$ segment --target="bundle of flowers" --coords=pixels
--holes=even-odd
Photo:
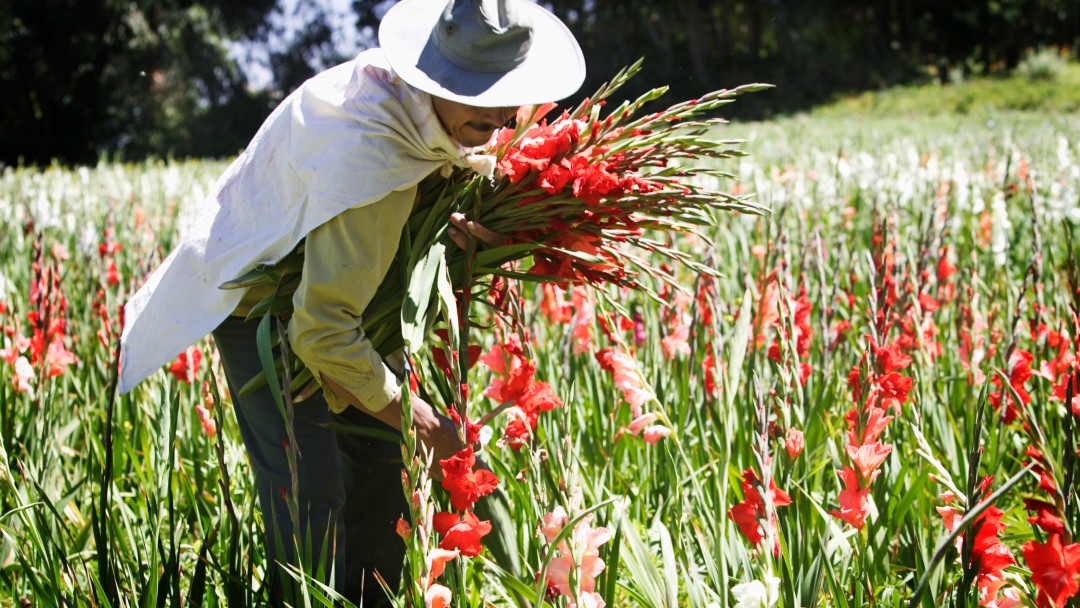
[[[513,128],[500,129],[487,150],[468,159],[477,170],[457,170],[448,177],[434,176],[420,184],[418,207],[403,233],[395,263],[362,316],[363,329],[377,350],[385,356],[407,345],[417,349],[432,328],[441,304],[444,320],[452,327],[451,350],[457,350],[459,315],[466,313],[474,288],[485,289],[493,275],[546,283],[586,283],[601,286],[614,285],[649,292],[643,275],[674,284],[672,275],[650,260],[652,252],[703,273],[717,273],[670,246],[669,234],[690,232],[715,224],[714,210],[761,214],[766,210],[745,196],[732,195],[713,186],[732,176],[716,168],[712,159],[743,156],[735,140],[714,140],[712,130],[724,120],[705,116],[745,93],[770,87],[761,83],[717,91],[638,117],[642,108],[665,93],[666,87],[656,88],[602,116],[605,101],[639,70],[640,62],[624,69],[583,103],[548,122],[545,118],[556,104],[520,108]],[[232,288],[276,284],[276,292],[250,311],[251,318],[269,313],[288,316],[302,263],[303,244],[292,254],[272,267],[260,267],[225,285]],[[447,245],[451,213],[459,212],[507,238],[503,245],[464,251]],[[290,362],[293,399],[299,401],[318,389],[309,371],[296,359]],[[252,390],[267,380],[258,376],[245,390]]]

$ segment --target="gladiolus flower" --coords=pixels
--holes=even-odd
[[[403,518],[399,517],[395,525],[395,532],[402,538],[407,541],[412,533],[411,524]]]
[[[548,543],[553,543],[569,520],[568,515],[563,507],[559,504],[552,512],[548,513],[543,516],[539,534],[545,537]]]
[[[31,382],[34,378],[34,371],[28,359],[24,356],[20,356],[15,360],[14,367],[15,376],[12,378],[14,387],[17,392],[28,392],[32,389]]]
[[[593,345],[591,333],[591,323],[595,315],[595,305],[586,287],[578,285],[574,287],[571,296],[572,304],[575,311],[572,322],[573,354],[584,354],[592,351]]]
[[[912,359],[901,352],[900,345],[896,342],[880,347],[871,340],[870,343],[870,348],[881,371],[884,374],[906,368],[911,364]]]
[[[441,484],[450,494],[450,500],[453,508],[464,511],[470,509],[479,498],[493,492],[498,485],[498,477],[490,471],[483,469],[472,471],[476,461],[472,447],[468,446],[447,459],[439,460],[444,476]]]
[[[1030,541],[1023,546],[1023,555],[1032,572],[1032,581],[1038,589],[1038,602],[1040,606],[1048,606],[1061,607],[1080,590],[1080,543],[1073,543],[1063,547],[1060,534],[1051,534],[1046,543]]]
[[[785,440],[784,447],[789,457],[793,460],[804,450],[804,435],[801,430],[794,428],[789,428]]]
[[[489,533],[492,528],[488,520],[480,521],[472,512],[467,512],[463,516],[452,512],[441,512],[434,515],[432,524],[436,532],[443,536],[443,540],[439,543],[439,547],[448,550],[459,550],[461,555],[471,557],[479,555],[482,547],[481,538]]]
[[[861,529],[868,514],[867,499],[870,491],[870,487],[860,488],[858,474],[850,467],[844,467],[839,474],[844,486],[838,495],[839,510],[834,509],[830,512],[833,516],[843,520],[857,529]],[[876,470],[872,477],[876,477]]]
[[[688,341],[689,335],[689,326],[680,323],[671,333],[661,339],[661,344],[665,358],[672,360],[679,356],[688,356],[691,351]]]
[[[730,508],[728,512],[728,517],[735,522],[745,537],[756,547],[764,540],[765,532],[763,525],[766,520],[766,508],[761,496],[757,489],[760,480],[753,468],[743,471],[741,485],[745,496],[744,500]],[[771,501],[774,508],[791,504],[790,495],[776,487],[775,480],[770,480],[770,489]],[[775,532],[775,511],[769,513],[768,522],[771,531]],[[777,540],[772,548],[775,555],[779,555],[779,544]]]
[[[610,532],[605,528],[590,528],[588,517],[577,522],[569,539],[558,546],[557,555],[550,561],[547,573],[548,582],[553,585],[558,592],[570,598],[575,598],[582,593],[593,593],[595,588],[595,579],[604,569],[605,563],[599,556],[599,546],[611,539]],[[576,590],[571,583],[571,573],[577,585]]]
[[[733,608],[768,608],[776,604],[779,599],[779,578],[766,574],[766,583],[756,580],[735,585],[732,589],[732,594],[736,602]]]
[[[1024,385],[1033,375],[1030,364],[1033,360],[1033,354],[1016,348],[1011,354],[1009,358],[1007,373],[1011,390],[1002,386],[1001,378],[995,375],[990,381],[1001,389],[994,391],[989,395],[989,399],[995,410],[999,410],[1003,402],[1006,406],[1006,412],[1004,416],[1004,422],[1008,424],[1014,421],[1019,415],[1019,410],[1013,396],[1013,390],[1019,398],[1021,407],[1030,403],[1031,398]]]
[[[621,390],[625,400],[630,404],[635,417],[641,414],[641,405],[656,398],[655,394],[648,385],[640,372],[634,359],[627,353],[621,349],[604,349],[595,354],[597,359],[603,368],[613,376],[615,386]]]
[[[428,553],[429,569],[429,581],[433,581],[437,578],[444,572],[446,563],[456,558],[460,553],[458,549],[450,550],[439,548],[434,548]]]
[[[1028,518],[1029,523],[1037,526],[1049,534],[1064,534],[1065,530],[1063,521],[1057,514],[1057,509],[1056,505],[1043,501],[1032,499],[1025,499],[1024,501],[1026,510],[1035,512],[1036,515]]]
[[[48,377],[54,377],[63,374],[68,366],[77,363],[77,359],[73,353],[65,348],[60,337],[56,337],[50,343],[46,355],[46,363],[48,367]]]
[[[878,442],[868,444],[864,444],[858,447],[849,445],[846,449],[849,456],[855,465],[861,479],[869,482],[876,470],[892,451],[892,446]]]
[[[425,592],[425,608],[449,608],[452,598],[452,592],[446,587],[440,584],[432,584]]]
[[[642,436],[643,440],[650,444],[654,445],[664,438],[671,434],[672,430],[667,427],[659,425],[653,425],[644,429]]]
[[[184,352],[181,352],[168,369],[179,381],[190,384],[194,380],[198,373],[202,356],[200,349],[190,345]]]

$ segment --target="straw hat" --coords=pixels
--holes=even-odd
[[[549,11],[527,0],[403,0],[391,8],[381,22],[378,33],[380,46],[394,71],[409,84],[432,95],[476,107],[509,107],[555,101],[573,94],[582,84],[585,74],[584,59],[579,45],[565,25]]]

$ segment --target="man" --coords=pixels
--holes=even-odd
[[[380,46],[310,79],[273,111],[242,155],[225,171],[181,242],[126,306],[126,325],[122,339],[120,391],[125,392],[192,343],[212,332],[222,357],[237,419],[255,476],[266,533],[269,585],[274,603],[291,600],[292,577],[272,563],[299,563],[353,600],[368,606],[386,598],[371,575],[375,570],[394,587],[398,581],[404,548],[392,525],[407,509],[400,487],[400,446],[372,437],[371,429],[400,433],[401,400],[399,382],[363,335],[359,318],[391,264],[422,178],[453,165],[466,166],[469,148],[484,145],[519,106],[562,99],[577,90],[584,78],[584,62],[577,42],[557,17],[527,0],[403,0],[388,12],[378,30]],[[260,264],[273,264],[304,239],[305,261],[289,327],[289,344],[322,383],[323,396],[296,405],[293,425],[300,456],[298,465],[300,530],[293,530],[285,499],[293,491],[285,450],[286,424],[266,389],[239,398],[238,389],[261,370],[255,346],[256,323],[241,320],[261,294],[217,287]],[[413,423],[419,440],[443,459],[461,447],[454,425],[428,404],[413,397]],[[495,235],[457,215],[451,237],[460,244],[472,236],[488,241]]]

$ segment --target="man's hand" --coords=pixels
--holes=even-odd
[[[437,461],[448,458],[466,447],[459,435],[458,428],[451,419],[437,412],[434,407],[416,395],[411,396],[413,429],[415,429],[419,448],[425,455],[429,449],[433,452],[433,461],[430,469],[432,478],[437,481],[442,480],[442,470]],[[396,429],[401,430],[402,403],[400,396],[396,397],[382,409],[375,411],[369,409],[338,383],[324,375],[322,378],[324,386],[358,409]]]
[[[411,400],[412,405],[413,423],[420,451],[426,454],[428,450],[434,451],[430,471],[432,478],[438,482],[443,478],[442,469],[439,465],[439,460],[447,459],[464,448],[465,444],[461,441],[457,427],[451,419],[436,412],[431,405],[414,395]]]
[[[499,233],[490,230],[476,222],[469,220],[461,213],[452,213],[450,217],[452,225],[448,230],[448,234],[452,241],[464,251],[468,246],[468,240],[475,237],[490,247],[499,247],[506,243],[507,237]]]

